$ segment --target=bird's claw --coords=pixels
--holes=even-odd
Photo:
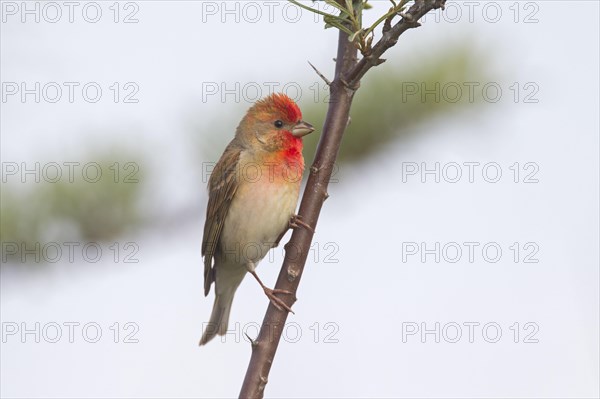
[[[289,222],[289,226],[290,228],[294,228],[303,227],[310,231],[314,234],[315,230],[309,225],[301,220],[303,218],[299,215],[293,214]]]
[[[280,294],[293,295],[293,293],[289,291],[285,290],[277,289],[272,289],[265,287],[263,287],[265,294],[269,298],[271,302],[278,310],[282,311],[286,311],[295,314],[292,309],[279,298],[274,294]]]

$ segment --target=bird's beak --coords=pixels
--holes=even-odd
[[[299,121],[292,129],[292,134],[297,137],[302,137],[314,131],[314,127],[310,124],[306,122],[302,121]]]

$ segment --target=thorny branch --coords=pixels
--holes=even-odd
[[[296,294],[306,261],[321,209],[328,196],[327,189],[344,132],[348,124],[351,104],[361,79],[369,69],[384,62],[380,57],[386,50],[395,45],[400,35],[408,29],[420,26],[418,20],[429,11],[443,7],[446,0],[415,0],[415,2],[395,25],[391,24],[393,16],[386,17],[382,37],[372,48],[369,55],[357,61],[357,45],[349,40],[350,21],[345,23],[344,29],[340,29],[334,79],[329,85],[331,95],[323,131],[316,152],[298,214],[313,229],[301,228],[294,229],[290,240],[285,247],[285,258],[275,288],[290,291],[294,295],[286,295],[281,298],[290,308],[296,300]],[[264,318],[258,337],[252,341],[252,355],[240,393],[240,398],[262,398],[275,355],[288,314],[286,311],[278,309],[270,303]],[[360,20],[362,15],[353,15],[353,20]]]

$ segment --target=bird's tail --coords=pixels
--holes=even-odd
[[[233,299],[234,297],[235,289],[233,290],[226,290],[225,292],[216,295],[212,311],[209,322],[204,325],[203,334],[198,345],[203,345],[207,343],[217,335],[224,335],[227,331],[229,317]]]

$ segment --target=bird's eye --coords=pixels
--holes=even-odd
[[[276,120],[274,123],[274,126],[278,128],[279,128],[283,127],[284,123],[280,120]]]

